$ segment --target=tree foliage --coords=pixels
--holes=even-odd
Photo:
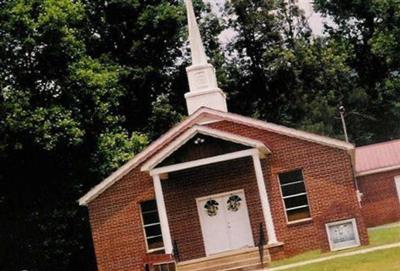
[[[2,187],[0,194],[1,245],[0,270],[92,270],[94,266],[87,217],[84,209],[78,209],[76,201],[84,192],[137,153],[147,144],[146,119],[150,117],[152,104],[156,97],[169,90],[168,77],[180,52],[181,30],[184,20],[183,7],[175,1],[81,1],[59,0],[15,0],[1,2],[0,13],[0,84],[1,88],[0,127],[0,160],[1,166],[0,179]]]
[[[335,26],[327,27],[327,33],[330,39],[344,47],[346,51],[345,62],[351,70],[355,81],[352,98],[343,102],[350,111],[348,117],[350,121],[349,129],[355,141],[365,143],[400,137],[399,121],[400,111],[399,103],[400,93],[400,59],[398,53],[400,49],[400,4],[397,0],[367,1],[341,1],[317,0],[315,3],[317,10],[331,17],[335,23]]]

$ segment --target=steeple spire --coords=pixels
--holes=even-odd
[[[193,7],[192,1],[190,0],[185,0],[186,7],[187,11],[187,15],[189,35],[189,39],[191,51],[192,59],[192,65],[202,65],[207,64],[207,59],[202,41],[202,40],[199,29],[196,19]]]
[[[222,90],[218,88],[216,76],[214,67],[208,63],[195,15],[192,2],[191,0],[185,0],[187,12],[189,36],[189,40],[192,59],[192,65],[186,68],[189,84],[190,92],[186,93],[185,96],[189,115],[191,114],[201,107],[206,107],[226,112],[227,110],[226,97]]]

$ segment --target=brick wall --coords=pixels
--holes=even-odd
[[[367,226],[370,227],[376,226],[400,220],[400,206],[399,197],[397,193],[394,180],[395,176],[400,176],[400,170],[395,170],[393,171],[363,176],[357,178],[360,192],[363,193],[362,204],[362,212]]]
[[[223,121],[209,125],[212,127],[262,141],[272,150],[272,154],[262,161],[264,176],[270,200],[278,240],[284,242],[284,254],[290,255],[317,248],[328,249],[328,243],[324,226],[327,222],[356,217],[362,245],[367,243],[367,233],[354,190],[354,184],[349,154],[344,151],[245,126]],[[139,166],[89,204],[90,218],[99,271],[127,270],[134,271],[143,269],[143,259],[146,255],[145,244],[139,209],[140,202],[154,198],[152,181],[148,174],[140,172]],[[239,162],[227,162],[222,165],[207,166],[207,170],[195,169],[182,172],[178,174],[170,174],[169,180],[164,180],[163,184],[166,194],[166,204],[173,239],[178,240],[184,259],[204,256],[204,250],[199,232],[200,227],[193,197],[245,188],[246,195],[255,243],[258,239],[258,223],[262,222],[261,205],[258,198],[258,192],[253,167],[249,159],[243,159]],[[278,173],[301,168],[304,174],[313,220],[302,223],[287,225],[277,177]],[[189,238],[195,249],[184,245]]]
[[[152,181],[148,174],[141,173],[139,168],[137,168],[107,190],[96,199],[89,204],[89,209],[91,228],[98,268],[99,271],[143,271],[143,259],[146,254],[146,250],[143,230],[140,215],[140,202],[155,198]]]
[[[265,143],[272,151],[272,155],[261,161],[264,165],[264,178],[265,178],[278,240],[284,243],[284,250],[286,255],[291,255],[312,249],[320,248],[328,251],[329,245],[325,229],[325,223],[356,217],[361,244],[368,244],[368,235],[356,196],[352,165],[350,157],[346,151],[309,142],[274,133],[264,131],[224,121],[209,125],[214,128],[237,134],[258,140]],[[311,221],[294,224],[287,224],[279,186],[278,173],[302,168],[304,176],[312,217]]]

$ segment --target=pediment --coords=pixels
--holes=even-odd
[[[245,137],[202,126],[194,126],[176,139],[166,147],[146,162],[142,167],[142,171],[149,171],[159,166],[163,166],[211,157],[253,148],[259,150],[262,155],[270,153],[270,151],[262,142]]]

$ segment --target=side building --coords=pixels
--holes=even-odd
[[[362,212],[367,226],[371,227],[394,222],[400,221],[400,140],[385,142],[356,148],[356,171],[357,181],[359,189],[362,194]]]

